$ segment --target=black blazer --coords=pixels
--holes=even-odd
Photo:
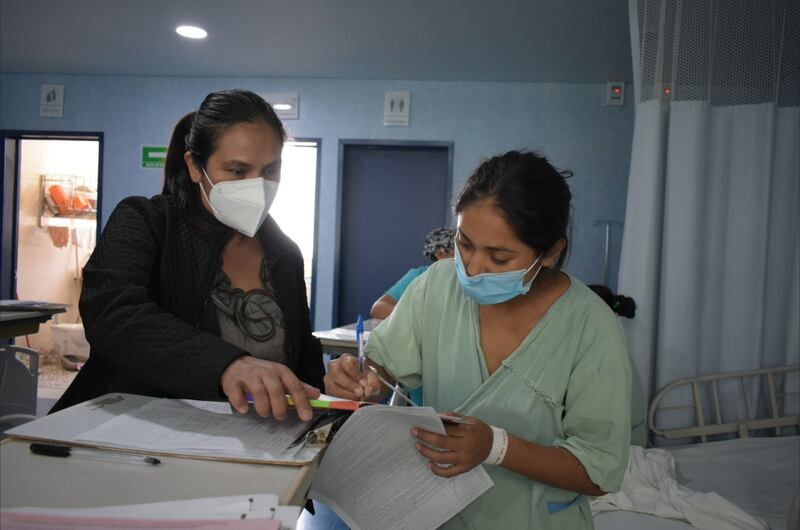
[[[222,249],[234,232],[204,210],[201,223],[191,222],[170,196],[158,195],[152,198],[131,197],[124,200],[115,208],[92,255],[83,271],[83,287],[79,305],[87,339],[91,347],[90,356],[72,384],[54,407],[55,411],[109,392],[124,392],[160,397],[218,400],[226,399],[219,385],[220,377],[229,364],[246,352],[222,340],[213,303],[209,303],[209,295],[220,266]],[[302,256],[296,244],[283,234],[272,218],[268,217],[258,232],[269,268],[271,280],[287,326],[288,365],[302,381],[322,389],[324,370],[320,343],[311,334],[303,271]]]

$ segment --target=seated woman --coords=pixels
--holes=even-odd
[[[631,369],[623,333],[613,312],[579,280],[559,270],[565,255],[571,195],[564,178],[543,156],[512,151],[484,162],[467,181],[455,205],[458,222],[454,260],[439,261],[410,285],[391,317],[372,333],[367,344],[368,361],[376,370],[408,387],[424,385],[426,405],[468,417],[469,424],[446,424],[446,436],[415,428],[409,433],[433,473],[447,478],[484,464],[495,485],[444,526],[448,528],[554,528],[575,530],[592,528],[592,516],[585,495],[598,496],[619,489],[627,466],[630,431]],[[372,371],[361,377],[356,358],[344,356],[330,363],[325,380],[327,393],[351,399],[381,399],[386,391]]]
[[[287,134],[271,106],[255,93],[239,90],[209,93],[198,110],[187,115],[175,127],[167,153],[163,192],[151,198],[133,197],[122,200],[110,216],[100,240],[85,269],[79,308],[92,354],[53,411],[114,391],[164,397],[214,400],[227,398],[240,413],[248,411],[247,392],[252,396],[256,413],[283,419],[287,413],[286,392],[294,396],[301,419],[312,418],[307,397],[318,397],[324,373],[320,343],[311,336],[301,255],[297,245],[285,236],[268,213],[280,183],[282,147]]]
[[[390,288],[374,303],[371,309],[371,316],[375,318],[384,319],[389,316],[411,282],[426,271],[430,265],[424,265],[411,269]],[[456,231],[450,227],[443,227],[431,231],[426,237],[423,251],[423,255],[432,262],[453,257],[453,239]]]

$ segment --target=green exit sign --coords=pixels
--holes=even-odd
[[[141,156],[141,168],[163,168],[165,165],[167,147],[161,146],[143,146]]]

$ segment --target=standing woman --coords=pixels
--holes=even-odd
[[[512,151],[484,162],[467,181],[455,205],[458,223],[454,259],[440,260],[410,285],[389,319],[371,333],[366,352],[374,368],[410,388],[423,384],[425,405],[466,416],[470,424],[447,424],[446,436],[414,428],[409,438],[437,476],[451,477],[484,464],[495,485],[447,523],[446,528],[592,529],[592,517],[586,497],[619,490],[626,467],[630,434],[631,370],[622,329],[610,308],[579,280],[559,270],[566,247],[571,195],[563,176],[542,156]],[[345,355],[331,362],[325,378],[327,393],[354,399],[372,395],[382,387],[373,373],[361,378],[355,358]]]
[[[112,213],[96,248],[84,270],[80,310],[91,352],[88,360],[53,411],[111,392],[123,392],[162,397],[214,400],[227,398],[237,411],[247,411],[246,392],[252,395],[257,414],[283,419],[287,411],[285,393],[293,394],[301,419],[312,418],[307,398],[318,396],[324,373],[320,344],[311,334],[301,254],[296,244],[285,236],[268,213],[280,183],[282,147],[287,133],[270,105],[257,95],[240,89],[210,93],[197,111],[184,116],[174,129],[167,155],[163,193],[152,198],[132,197],[123,200]]]

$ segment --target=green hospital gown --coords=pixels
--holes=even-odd
[[[604,491],[618,491],[626,468],[630,435],[631,369],[622,329],[612,311],[581,282],[570,276],[571,285],[517,348],[493,374],[489,375],[479,340],[478,305],[464,295],[456,277],[453,259],[437,261],[410,286],[389,318],[371,333],[367,346],[367,356],[387,369],[401,384],[412,388],[423,384],[425,405],[442,412],[451,410],[478,418],[530,442],[549,447],[563,446],[580,460],[592,481]],[[497,466],[484,465],[495,485],[444,526],[448,528],[544,529],[551,528],[575,530],[593,527],[591,514],[586,497],[559,511],[550,514],[547,503],[570,503],[578,494],[552,487]]]

